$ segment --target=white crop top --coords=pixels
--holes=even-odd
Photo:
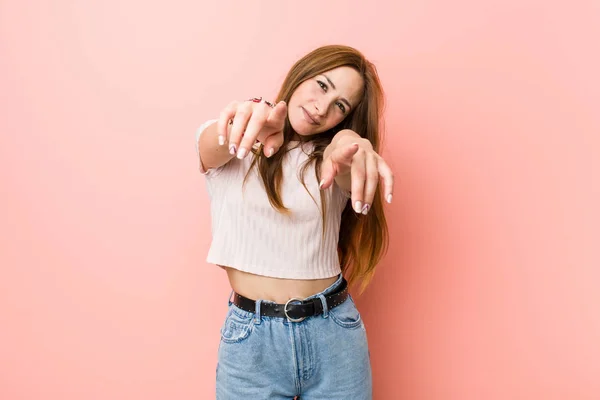
[[[205,170],[199,157],[199,168],[206,178],[207,190],[210,198],[212,242],[206,260],[207,262],[270,277],[294,279],[318,279],[336,276],[341,272],[337,249],[342,212],[351,194],[334,184],[322,192],[326,197],[326,229],[323,237],[320,192],[314,169],[314,163],[305,171],[304,180],[316,202],[310,197],[299,178],[299,173],[308,157],[301,147],[290,146],[290,151],[285,155],[283,167],[283,181],[281,187],[281,197],[284,205],[292,211],[290,215],[281,214],[272,207],[269,201],[260,176],[255,170],[250,174],[242,192],[242,184],[253,158],[252,152],[242,161],[235,157],[221,167]],[[209,120],[200,126],[196,133],[196,148],[198,152],[199,138],[204,129],[217,120]],[[304,143],[304,148],[309,150],[312,144]]]

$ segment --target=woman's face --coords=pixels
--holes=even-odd
[[[357,71],[350,67],[343,66],[322,73],[301,83],[293,93],[288,103],[288,115],[290,123],[295,132],[300,135],[307,136],[324,132],[336,126],[354,109],[359,102],[363,93],[363,79]]]

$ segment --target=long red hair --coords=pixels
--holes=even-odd
[[[314,143],[314,151],[310,154],[302,172],[302,182],[305,187],[304,174],[311,163],[315,162],[316,181],[320,183],[320,167],[325,149],[330,143],[336,133],[343,129],[350,129],[371,142],[375,151],[379,153],[381,142],[380,128],[384,101],[383,90],[375,66],[370,62],[357,50],[351,47],[339,45],[331,45],[318,48],[303,57],[295,63],[286,76],[276,100],[288,103],[293,93],[302,82],[326,71],[343,66],[354,68],[362,76],[364,83],[363,98],[350,114],[337,126],[326,132],[301,138],[302,141],[310,141]],[[360,283],[359,295],[363,292],[371,281],[378,263],[387,251],[389,240],[388,228],[384,213],[381,190],[379,184],[371,208],[366,216],[355,213],[349,200],[342,214],[338,246],[338,253],[342,270],[351,287]],[[287,118],[284,129],[284,144],[270,159],[263,155],[262,147],[253,151],[254,156],[250,170],[257,164],[258,172],[262,179],[271,205],[280,212],[285,213],[289,212],[281,200],[280,191],[282,180],[282,161],[289,143],[295,134]],[[323,221],[325,218],[325,204],[322,197],[321,202]]]

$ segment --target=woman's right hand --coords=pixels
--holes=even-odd
[[[273,107],[269,106],[263,101],[259,102],[249,101],[240,102],[234,101],[227,106],[220,114],[218,126],[219,145],[229,144],[229,151],[231,155],[236,155],[239,160],[245,158],[256,141],[262,142],[264,155],[270,158],[282,145],[284,140],[283,130],[287,113],[287,105],[283,100]],[[231,129],[227,128],[231,122]]]

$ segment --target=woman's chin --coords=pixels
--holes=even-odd
[[[309,136],[314,134],[314,126],[311,125],[303,121],[299,121],[292,119],[290,119],[290,124],[292,128],[298,135],[305,136]]]

